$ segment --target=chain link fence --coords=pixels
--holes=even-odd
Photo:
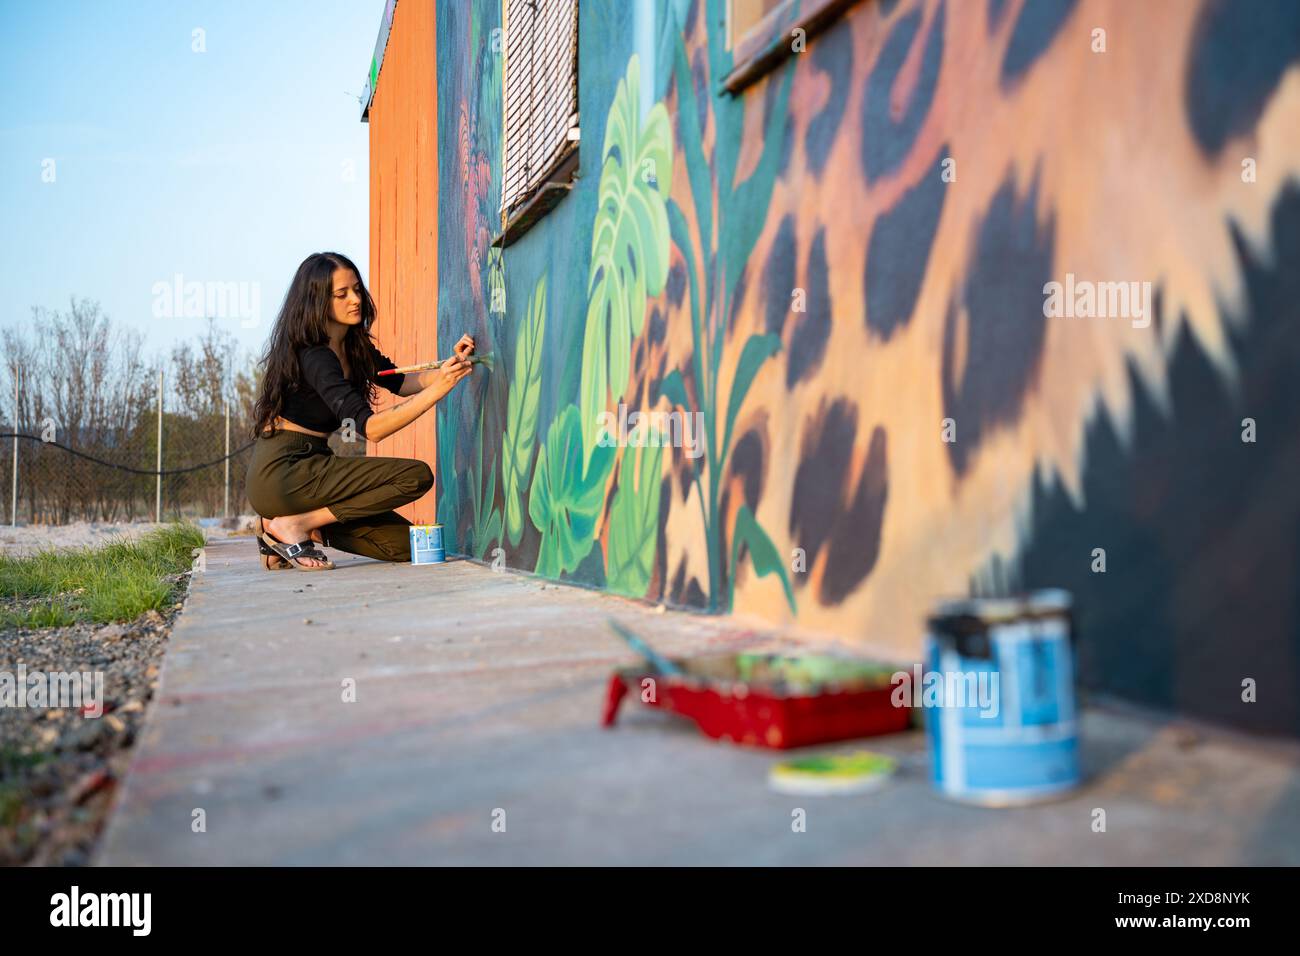
[[[173,345],[167,355],[147,358],[140,332],[113,324],[95,302],[74,299],[68,311],[33,310],[32,321],[0,330],[0,430],[0,510],[7,524],[63,525],[72,523],[231,518],[252,513],[245,494],[246,474],[252,450],[252,411],[259,384],[253,358],[241,353],[234,338],[211,320],[205,333]],[[329,441],[336,455],[366,455],[365,441],[343,442],[338,432]]]
[[[146,427],[116,441],[111,438],[77,448],[30,431],[0,430],[0,481],[4,490],[4,517],[8,524],[66,524],[77,521],[108,522],[191,520],[235,517],[253,513],[245,495],[246,473],[252,449],[247,416],[231,414],[216,420],[193,420],[163,411],[160,470],[157,413],[152,434]],[[328,441],[335,454],[347,457],[366,455],[365,442],[345,442],[338,431]]]
[[[166,354],[148,356],[141,331],[113,323],[93,301],[73,299],[66,311],[33,310],[32,320],[7,326],[0,335],[0,367],[5,392],[0,395],[0,508],[8,524],[66,524],[74,522],[125,522],[232,516],[248,512],[243,485],[251,449],[250,416],[256,391],[256,372],[252,358],[241,352],[235,338],[211,320],[205,332],[172,345]]]
[[[100,433],[61,434],[52,419],[6,427],[0,433],[0,483],[7,523],[64,524],[78,521],[115,522],[233,517],[250,511],[243,488],[251,449],[246,415],[233,412],[196,418],[166,411],[165,401],[160,427],[158,412],[140,417],[134,428]]]

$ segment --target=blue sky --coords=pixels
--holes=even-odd
[[[351,256],[366,275],[368,258],[368,130],[358,106],[382,16],[384,0],[149,2],[145,0],[0,0],[0,270],[5,292],[0,328],[30,320],[32,305],[65,310],[71,295],[98,300],[113,320],[140,329],[152,353],[203,330],[205,319],[187,316],[185,295],[239,289],[245,306],[258,305],[257,315],[230,302],[219,321],[250,350],[260,350],[297,264],[311,251],[336,250]]]

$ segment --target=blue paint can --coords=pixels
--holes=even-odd
[[[924,697],[934,787],[947,798],[987,806],[1016,806],[1053,798],[1075,789],[1080,781],[1071,596],[1063,590],[1046,590],[1015,599],[978,599],[942,604],[928,622],[925,682],[930,693]]]
[[[445,553],[443,541],[443,530],[441,524],[413,525],[409,528],[411,564],[428,564],[445,562]]]

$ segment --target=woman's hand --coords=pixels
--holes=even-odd
[[[434,395],[434,401],[439,401],[444,397],[462,380],[469,375],[473,367],[469,362],[467,357],[462,357],[459,343],[456,353],[439,367],[427,373],[431,378],[425,390],[431,390]],[[469,347],[472,349],[472,339]]]
[[[421,389],[409,399],[371,415],[366,424],[366,437],[372,441],[379,441],[399,430],[418,418],[443,398],[463,379],[471,373],[473,366],[457,353],[438,368],[421,372],[418,381]],[[417,381],[411,378],[408,382]]]
[[[402,396],[413,396],[428,388],[442,382],[439,375],[440,369],[436,369],[413,373],[407,373],[399,392]],[[470,335],[464,334],[454,347],[452,357],[461,359],[467,363],[475,348],[475,341]],[[440,395],[446,394],[444,390]]]

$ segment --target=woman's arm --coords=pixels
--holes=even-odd
[[[416,395],[434,383],[436,375],[441,369],[434,369],[416,373],[406,373],[398,394],[402,396],[411,396]],[[467,334],[462,336],[453,350],[453,354],[463,359],[467,359],[473,353],[475,345],[472,337]]]
[[[379,412],[374,412],[365,423],[365,437],[371,441],[381,441],[417,419],[449,393],[451,389],[472,371],[473,366],[458,353],[439,368],[421,373],[419,378],[427,382],[412,398]],[[402,395],[407,394],[407,385],[416,377],[408,374],[402,386]]]

